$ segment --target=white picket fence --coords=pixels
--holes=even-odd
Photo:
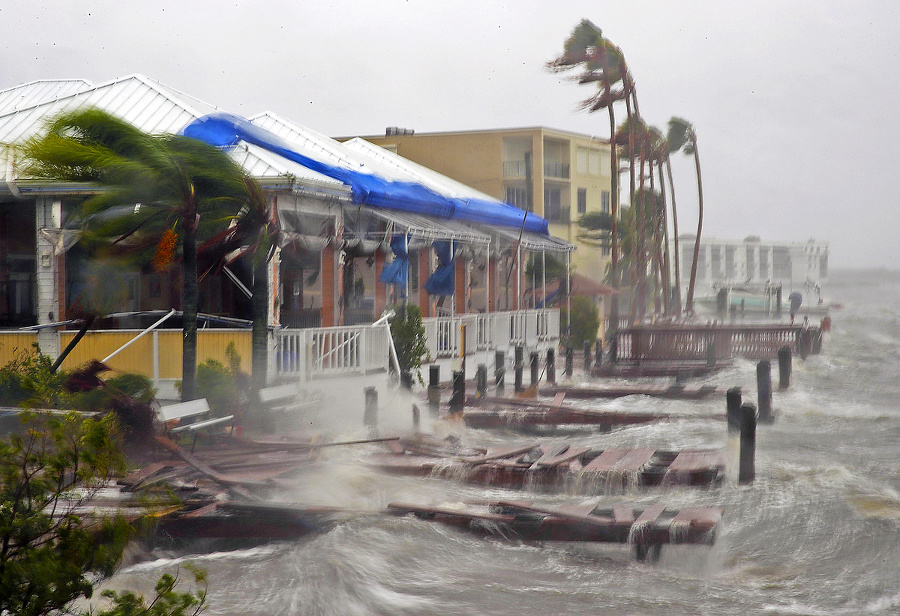
[[[276,367],[278,376],[298,376],[305,380],[330,375],[364,374],[387,370],[390,354],[389,332],[387,326],[353,326],[301,329],[285,329],[276,331]]]
[[[559,344],[559,312],[555,310],[522,310],[518,311],[486,314],[468,314],[449,317],[435,317],[423,319],[429,352],[434,359],[459,356],[461,352],[464,329],[466,353],[481,351],[499,350],[506,351],[513,347],[521,345],[531,350],[541,350]]]
[[[333,375],[363,375],[388,369],[390,358],[390,342],[387,325],[362,325],[354,326],[304,329],[283,329],[276,332],[276,367],[278,376],[297,376],[304,380]],[[524,310],[486,314],[468,314],[449,317],[423,318],[429,354],[433,360],[460,356],[464,332],[466,352],[501,350],[507,352],[519,344],[531,351],[538,351],[557,346],[559,341],[560,323],[559,310]]]

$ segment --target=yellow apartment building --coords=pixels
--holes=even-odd
[[[496,198],[541,216],[549,221],[551,235],[577,245],[572,262],[578,273],[598,282],[604,280],[609,259],[609,250],[586,245],[578,241],[578,217],[586,212],[609,211],[611,186],[610,167],[610,147],[607,139],[542,127],[450,132],[417,133],[407,129],[389,127],[384,135],[361,137],[366,140]]]

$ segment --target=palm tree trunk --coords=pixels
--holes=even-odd
[[[618,278],[618,213],[619,207],[618,184],[618,161],[617,148],[615,144],[615,134],[616,130],[615,115],[612,103],[608,107],[608,111],[610,130],[611,162],[610,166],[611,174],[610,182],[611,190],[610,200],[611,228],[611,276],[614,287],[618,289],[620,282]],[[610,317],[610,329],[613,334],[618,330],[619,309],[618,294],[611,296]],[[611,89],[608,79],[604,85],[607,92]]]
[[[693,298],[695,286],[697,265],[699,254],[701,237],[703,214],[703,201],[701,171],[699,157],[696,140],[696,136],[692,132],[693,157],[694,155],[697,176],[698,192],[698,224],[695,242],[691,274],[686,303],[686,310],[693,314]]]
[[[268,266],[267,251],[258,251],[258,254],[254,255],[254,270],[252,288],[252,361],[251,365],[252,375],[252,386],[254,391],[264,388],[267,382],[268,360]]]
[[[675,289],[675,300],[676,304],[675,309],[677,315],[680,315],[682,307],[681,298],[680,257],[676,202],[674,185],[670,161],[670,157],[666,155],[666,167],[672,202],[673,231],[674,241],[673,249],[674,253]]]
[[[196,385],[197,355],[197,330],[198,292],[197,257],[196,246],[196,220],[187,221],[196,215],[189,214],[186,218],[184,228],[183,251],[183,280],[182,301],[183,325],[182,401],[194,400],[197,396]]]
[[[664,314],[668,315],[670,311],[669,304],[670,299],[669,284],[669,254],[667,238],[667,231],[668,225],[666,217],[665,194],[660,163],[657,159],[657,169],[660,180],[660,193],[662,201],[662,210],[657,212],[655,198],[655,180],[653,167],[656,156],[650,158],[650,191],[653,196],[655,220],[654,247],[657,252],[659,291],[662,295],[662,309]]]

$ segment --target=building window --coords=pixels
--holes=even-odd
[[[766,247],[759,247],[759,280],[765,280],[769,279],[769,269],[768,260],[769,249]]]
[[[548,221],[555,222],[569,222],[569,207],[562,207],[562,192],[559,187],[545,186],[544,193],[544,216]]]
[[[732,280],[736,278],[735,257],[735,247],[731,246],[725,246],[725,275],[727,279]]]
[[[588,163],[589,153],[588,148],[578,147],[576,151],[576,163],[577,173],[580,175],[588,175]]]
[[[587,190],[584,188],[577,188],[577,210],[578,214],[585,214],[587,207]]]
[[[718,279],[722,276],[721,265],[721,249],[717,246],[710,247],[711,267],[711,274],[714,279]]]
[[[610,191],[601,191],[601,212],[608,214],[610,213]]]
[[[507,186],[505,190],[505,201],[510,204],[525,210],[531,211],[529,207],[528,201],[527,188],[521,187]]]
[[[773,280],[780,281],[791,280],[792,269],[790,249],[785,247],[773,247],[772,252],[772,260]]]

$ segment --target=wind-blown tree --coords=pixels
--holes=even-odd
[[[574,29],[564,44],[563,54],[545,65],[552,72],[581,71],[573,79],[580,84],[598,84],[598,92],[581,102],[581,107],[591,113],[606,108],[609,119],[611,150],[610,170],[611,174],[611,267],[613,280],[618,279],[617,271],[619,255],[618,224],[619,207],[618,198],[618,159],[616,145],[612,143],[616,130],[614,104],[628,97],[622,80],[627,72],[622,51],[602,35],[602,30],[585,18]],[[614,296],[612,302],[612,319],[615,328],[618,318],[618,298]],[[621,89],[612,89],[620,83]]]
[[[672,117],[668,123],[667,141],[670,153],[681,151],[687,155],[692,155],[694,159],[697,178],[698,194],[698,223],[687,295],[685,303],[685,311],[689,314],[693,314],[693,299],[700,246],[703,216],[703,200],[701,170],[697,145],[696,133],[692,125],[682,118]]]
[[[33,176],[97,184],[99,190],[84,202],[80,209],[88,234],[115,236],[114,244],[134,250],[157,246],[157,266],[171,260],[177,247],[181,246],[183,277],[182,304],[184,329],[182,399],[191,400],[196,396],[198,282],[197,269],[198,231],[203,223],[224,227],[248,199],[242,169],[223,152],[192,138],[171,134],[151,135],[102,110],[90,108],[67,113],[51,123],[46,133],[27,141],[23,151],[30,160],[30,172]],[[129,216],[108,215],[122,212],[123,205]]]
[[[252,387],[257,391],[265,386],[268,366],[268,304],[269,296],[267,267],[275,253],[278,241],[279,232],[270,215],[266,195],[253,177],[245,176],[243,180],[245,185],[247,201],[228,228],[204,243],[200,248],[212,267],[223,263],[227,254],[236,250],[246,253],[251,262],[252,280],[251,286],[252,336]]]
[[[673,302],[672,311],[677,315],[681,314],[680,262],[677,211],[674,186],[671,168],[670,152],[668,140],[656,127],[650,128],[654,135],[654,151],[659,176],[660,190],[665,208],[665,183],[663,173],[663,166],[667,173],[671,203],[673,234],[673,259],[669,259],[668,222],[666,224],[666,237],[665,241],[666,261],[666,271],[667,281],[672,279],[669,277],[674,269],[674,292],[669,293]]]

